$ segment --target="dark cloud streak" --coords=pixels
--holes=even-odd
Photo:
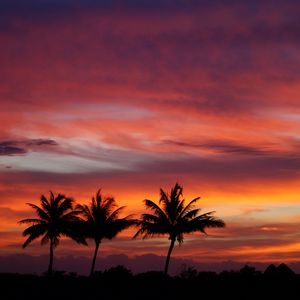
[[[267,150],[258,148],[259,147],[254,147],[246,145],[242,145],[238,143],[231,141],[208,141],[201,143],[196,143],[181,141],[166,140],[162,142],[164,143],[182,147],[187,147],[204,149],[211,150],[215,151],[219,153],[233,153],[245,155],[265,155],[273,153],[268,151]]]
[[[33,139],[29,140],[14,140],[4,141],[0,142],[0,156],[11,156],[24,155],[30,151],[32,149],[36,147],[40,148],[51,146],[58,146],[58,144],[56,141],[49,139]]]

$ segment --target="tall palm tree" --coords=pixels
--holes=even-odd
[[[135,238],[140,235],[144,238],[167,234],[169,236],[170,246],[168,251],[164,270],[164,274],[167,276],[171,254],[176,241],[177,240],[180,245],[183,241],[183,235],[199,231],[200,232],[206,234],[205,229],[211,227],[224,227],[225,225],[223,220],[213,217],[214,212],[210,212],[203,214],[199,214],[201,209],[199,208],[195,208],[195,204],[200,198],[199,196],[191,201],[185,206],[185,201],[183,198],[183,189],[177,182],[169,194],[162,189],[160,189],[160,196],[159,205],[152,201],[147,199],[143,200],[147,209],[151,210],[154,214],[147,214],[149,213],[142,214],[139,224],[140,227],[134,237]]]
[[[69,237],[79,243],[86,244],[85,240],[77,232],[76,228],[76,223],[80,221],[80,216],[79,218],[80,211],[73,208],[73,200],[61,194],[55,196],[51,190],[49,200],[43,195],[41,195],[40,202],[40,206],[30,203],[26,203],[33,208],[38,216],[38,218],[30,218],[19,221],[20,224],[32,224],[23,231],[23,236],[28,237],[22,246],[25,248],[37,238],[42,237],[41,242],[41,246],[50,242],[50,255],[48,271],[48,275],[52,275],[53,269],[54,248],[58,246],[61,236]]]
[[[127,216],[123,218],[119,218],[120,213],[122,212],[125,207],[118,207],[116,202],[113,197],[103,197],[101,194],[101,190],[99,189],[95,197],[92,198],[90,205],[78,205],[77,207],[81,212],[84,221],[82,223],[83,236],[90,239],[94,240],[95,244],[95,248],[90,272],[90,276],[94,275],[94,271],[99,247],[103,239],[107,239],[111,240],[120,232],[125,229],[135,224],[135,222],[131,215]]]

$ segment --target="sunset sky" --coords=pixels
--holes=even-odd
[[[143,199],[159,200],[159,187],[169,190],[177,181],[184,187],[184,196],[188,200],[201,195],[199,203],[204,212],[215,210],[217,216],[223,218],[228,226],[224,229],[208,230],[208,236],[195,235],[187,236],[183,245],[174,249],[174,257],[184,257],[205,262],[235,261],[242,262],[300,262],[300,2],[291,0],[275,1],[160,0],[102,0],[0,0],[0,256],[19,253],[33,255],[47,253],[49,249],[36,242],[25,250],[21,250],[23,226],[17,224],[18,220],[33,215],[26,202],[38,203],[41,194],[48,195],[49,190],[66,194],[81,203],[88,203],[99,187],[105,194],[114,196],[119,204],[128,206],[126,212],[138,214],[144,212]],[[133,230],[125,232],[113,241],[103,242],[99,255],[124,254],[131,256],[150,253],[166,255],[168,239],[131,240]],[[91,248],[76,245],[73,241],[63,241],[56,251],[57,255],[80,255],[91,257]]]

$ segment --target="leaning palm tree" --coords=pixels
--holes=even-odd
[[[30,203],[26,203],[33,208],[38,216],[38,218],[30,218],[19,221],[20,224],[32,224],[23,231],[23,236],[28,237],[22,246],[25,248],[37,238],[42,237],[41,242],[42,245],[50,243],[50,257],[48,271],[48,275],[52,275],[53,269],[54,248],[58,246],[61,236],[69,237],[79,243],[86,244],[86,243],[83,237],[77,233],[76,225],[80,220],[80,216],[79,218],[80,211],[73,208],[73,200],[61,194],[55,196],[51,190],[49,200],[42,194],[40,200],[41,206]]]
[[[140,235],[144,238],[167,234],[171,243],[168,251],[164,270],[164,274],[167,276],[171,254],[177,239],[180,245],[183,241],[183,235],[199,231],[200,232],[206,234],[205,229],[211,227],[224,227],[225,225],[223,220],[213,217],[214,212],[210,212],[203,214],[199,214],[201,209],[199,208],[195,208],[195,203],[201,198],[198,197],[189,202],[185,207],[184,203],[183,194],[183,189],[177,182],[169,194],[162,189],[160,189],[160,198],[159,203],[161,207],[152,201],[147,199],[143,200],[147,208],[152,210],[153,214],[142,214],[139,224],[140,227],[134,237],[135,238]]]
[[[99,247],[103,239],[107,239],[111,240],[120,232],[125,229],[135,224],[135,222],[130,215],[123,218],[119,218],[120,213],[122,212],[125,207],[118,207],[116,202],[113,197],[103,197],[101,194],[101,190],[99,189],[94,198],[93,196],[90,205],[78,205],[76,209],[80,209],[83,220],[82,225],[82,232],[84,237],[91,239],[95,242],[95,248],[91,267],[90,272],[90,276],[94,275],[94,271]]]

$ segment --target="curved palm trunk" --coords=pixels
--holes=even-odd
[[[166,261],[164,272],[164,275],[167,275],[168,273],[169,264],[172,251],[174,247],[175,243],[175,239],[172,239],[171,242],[168,252],[167,256]]]
[[[90,272],[90,276],[92,276],[94,273],[95,265],[98,251],[100,244],[100,242],[96,242],[96,244],[94,254],[91,268]]]
[[[48,275],[51,276],[52,276],[53,270],[53,256],[54,258],[53,249],[53,240],[51,237],[50,242],[50,256],[48,270]]]

